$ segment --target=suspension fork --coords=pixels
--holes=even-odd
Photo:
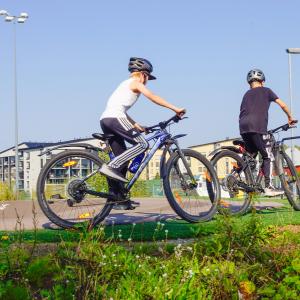
[[[284,174],[283,164],[282,166],[282,161],[281,159],[284,151],[283,146],[276,145],[273,150],[274,160],[275,169],[279,177],[280,176]]]
[[[178,153],[180,158],[181,158],[185,168],[186,168],[187,172],[191,179],[193,185],[197,185],[197,183],[195,179],[193,174],[192,173],[188,163],[180,147],[179,146],[178,142],[175,139],[173,142],[175,145],[177,149],[177,153]],[[178,165],[176,165],[176,171],[180,173],[182,177],[183,177],[182,174],[179,169]],[[183,179],[185,178],[181,178]]]
[[[168,152],[169,156],[171,156],[172,152],[173,152],[171,148],[169,147],[173,144],[170,143],[168,143],[166,144],[161,157],[160,164],[160,174],[162,179],[164,179],[166,176],[166,156]]]

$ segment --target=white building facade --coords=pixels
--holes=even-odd
[[[89,144],[93,146],[100,147],[100,141],[92,138],[88,139],[79,139],[68,141],[61,142],[57,143],[36,143],[26,142],[19,144],[19,190],[32,194],[36,191],[36,185],[39,174],[42,168],[51,157],[47,154],[40,156],[42,152],[52,148],[59,145],[75,144],[84,143]],[[0,152],[0,181],[4,182],[13,187],[15,180],[16,169],[15,164],[15,151],[13,147]],[[53,154],[63,151],[60,149],[54,150]]]

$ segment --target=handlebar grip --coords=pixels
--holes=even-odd
[[[176,124],[177,123],[182,119],[177,115],[176,114],[173,118],[173,120]]]
[[[286,124],[282,126],[282,128],[285,132],[286,131],[290,128],[289,124]]]

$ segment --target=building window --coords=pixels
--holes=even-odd
[[[15,163],[15,157],[10,157],[9,159],[10,165],[14,165]]]

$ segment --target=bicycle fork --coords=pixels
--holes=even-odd
[[[179,159],[180,157],[186,170],[191,180],[191,186],[188,185],[181,171],[180,172],[179,164],[176,164],[175,169],[180,178],[182,183],[186,183],[184,184],[188,186],[186,187],[190,187],[194,188],[197,187],[197,183],[195,178],[185,157],[177,142],[178,141],[174,141],[174,145],[175,143],[177,150],[178,155],[179,153]]]

